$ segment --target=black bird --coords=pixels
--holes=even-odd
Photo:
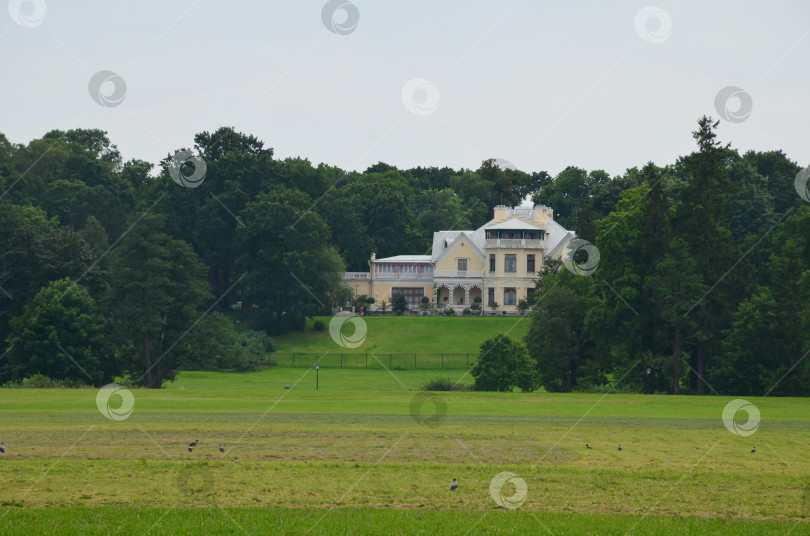
[[[621,444],[619,444],[618,449],[618,451],[622,451],[622,447]]]
[[[586,442],[586,449],[592,449],[592,447],[588,444]]]
[[[239,458],[237,457],[239,456],[235,457],[234,461],[235,463],[239,463]]]
[[[192,452],[193,450],[193,446],[189,446],[188,448],[188,452]]]
[[[754,446],[751,450],[752,453],[756,453],[756,446]]]
[[[450,487],[450,491],[455,491],[458,487],[458,483],[456,479],[454,478],[452,482]]]
[[[224,453],[225,451],[225,449],[224,444],[220,444],[219,448],[220,452]]]
[[[0,442],[0,453],[5,453],[5,446],[4,442]]]
[[[193,447],[197,446],[199,440],[198,439],[188,445],[191,447]]]

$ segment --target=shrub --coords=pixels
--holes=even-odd
[[[403,313],[408,308],[408,304],[407,299],[402,293],[398,293],[393,295],[392,300],[392,308],[399,314]]]
[[[518,301],[517,305],[517,309],[521,314],[525,314],[526,312],[529,308],[529,304],[527,299],[523,298]]]
[[[324,331],[325,329],[325,325],[323,321],[317,320],[319,321],[315,321],[313,327],[315,331]]]
[[[470,308],[465,308],[463,311],[463,315],[465,316],[469,316],[473,313],[472,312]]]
[[[51,378],[45,375],[37,373],[17,381],[10,381],[2,385],[3,388],[62,388],[66,387],[71,388],[81,387],[85,384],[79,380],[67,379],[62,380]]]
[[[232,358],[222,363],[222,369],[231,368],[242,371],[256,370],[262,368],[269,368],[275,366],[276,362],[271,358],[269,354],[276,351],[276,349],[271,338],[263,332],[250,330],[240,335],[236,343],[233,345],[231,354]]]
[[[449,307],[448,307],[445,312],[446,315],[449,316],[453,316],[455,315],[455,311],[453,308]]]
[[[441,377],[428,380],[422,385],[421,389],[425,391],[467,391],[471,388],[469,385],[455,382],[449,378]]]
[[[478,360],[471,370],[471,374],[475,379],[475,389],[479,391],[488,391],[511,392],[516,386],[525,392],[533,391],[538,387],[537,362],[531,358],[524,343],[508,334],[501,333],[495,337],[487,339],[480,347],[480,352]]]

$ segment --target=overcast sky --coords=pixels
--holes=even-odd
[[[404,169],[418,165],[477,168],[485,157],[503,158],[523,170],[557,173],[569,164],[617,174],[651,160],[661,166],[694,149],[691,133],[700,114],[719,115],[715,98],[724,87],[737,87],[722,94],[720,138],[741,150],[782,149],[803,167],[810,164],[810,4],[805,0],[777,2],[703,2],[659,0],[653,8],[646,1],[541,2],[529,0],[398,1],[334,0],[325,8],[322,0],[255,1],[10,1],[7,12],[0,11],[0,130],[16,143],[27,143],[52,129],[91,128],[105,129],[126,158],[140,158],[154,163],[180,147],[193,147],[193,134],[227,125],[259,137],[281,157],[296,156],[360,171],[380,160]],[[100,71],[115,72],[97,77],[105,82],[91,91],[91,79]]]

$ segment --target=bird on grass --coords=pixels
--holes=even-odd
[[[223,453],[225,452],[225,449],[224,444],[221,443],[219,447],[220,452]]]
[[[755,446],[751,449],[751,453],[756,453],[756,446]]]
[[[238,456],[234,458],[234,462],[236,463],[240,463],[238,462],[240,461]]]
[[[586,449],[592,449],[592,447],[588,444],[586,442]]]
[[[0,453],[5,453],[5,446],[4,442],[0,442]]]
[[[188,446],[194,447],[197,446],[199,440],[198,439],[194,441]]]
[[[450,491],[455,491],[458,487],[458,483],[456,479],[454,478],[452,481],[450,488]]]
[[[193,446],[189,446],[188,448],[188,452],[192,452],[193,450]]]
[[[622,451],[623,450],[621,444],[619,444],[618,447],[618,451]]]

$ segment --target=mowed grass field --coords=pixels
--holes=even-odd
[[[469,382],[466,370],[397,371],[321,368],[316,392],[314,369],[277,368],[252,374],[185,372],[163,391],[133,390],[134,409],[126,420],[106,419],[97,407],[97,390],[0,390],[0,438],[8,449],[0,459],[0,534],[432,534],[810,534],[810,400],[751,397],[763,419],[755,434],[745,438],[728,432],[720,416],[730,397],[451,392],[426,394],[417,390],[424,380],[439,375]],[[490,495],[490,484],[500,472],[509,472],[526,481],[525,501],[515,510],[500,506]],[[517,488],[507,483],[500,492],[510,498]],[[447,491],[453,477],[459,480],[459,490]],[[197,438],[200,444],[191,453],[186,445]]]
[[[333,317],[326,316],[309,320],[304,331],[290,333],[273,339],[279,353],[295,352],[323,354],[327,355],[336,353],[357,354],[373,353],[379,356],[386,354],[478,354],[480,345],[486,338],[494,336],[501,332],[506,332],[521,340],[527,332],[530,321],[528,316],[487,317],[441,316],[361,316],[367,330],[362,345],[352,348],[338,346],[329,335],[329,324]],[[316,331],[312,328],[314,321],[322,321],[327,328],[323,331]],[[349,324],[344,327],[344,336],[353,336],[354,326]]]

